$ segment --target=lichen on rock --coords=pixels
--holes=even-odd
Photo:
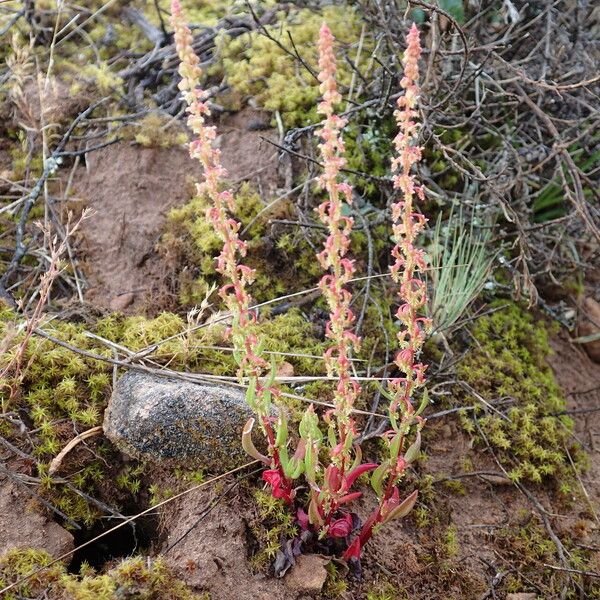
[[[118,448],[131,456],[142,459],[187,461],[194,458],[209,470],[220,470],[225,465],[238,466],[248,459],[240,444],[241,435],[244,424],[252,414],[245,401],[245,392],[236,388],[207,384],[199,384],[137,371],[129,371],[118,380],[106,410],[104,422],[104,433]]]

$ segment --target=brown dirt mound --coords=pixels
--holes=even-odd
[[[559,383],[567,396],[568,404],[568,409],[575,421],[575,430],[574,434],[579,442],[583,445],[590,458],[589,470],[581,477],[581,484],[585,490],[584,495],[589,495],[590,502],[599,518],[600,515],[600,365],[592,361],[579,345],[571,343],[568,334],[564,331],[552,341],[552,347],[555,353],[549,360]]]
[[[168,210],[186,202],[194,192],[193,181],[200,178],[200,168],[183,147],[147,148],[123,142],[106,147],[88,155],[86,167],[80,168],[73,181],[77,194],[94,212],[83,224],[81,230],[84,241],[82,245],[87,283],[86,300],[99,307],[128,312],[139,312],[147,308],[151,312],[169,307],[169,266],[160,259],[156,247]],[[223,120],[219,126],[217,144],[221,149],[223,163],[233,184],[249,178],[254,181],[263,195],[272,194],[277,184],[277,153],[263,138],[275,138],[272,131],[264,130],[265,120],[262,112],[249,110]]]
[[[0,477],[0,557],[13,548],[34,548],[47,551],[52,557],[58,557],[73,549],[74,538],[68,531],[42,513],[34,500],[23,488],[6,477]]]
[[[183,174],[192,173],[195,166],[184,149],[178,148],[163,149],[134,147],[124,142],[96,151],[88,161],[87,172],[81,172],[76,188],[80,196],[88,199],[93,212],[82,228],[88,287],[85,299],[101,307],[117,309],[134,308],[155,292],[159,284],[155,248],[162,224],[170,208],[183,203],[190,197],[190,189]]]
[[[176,506],[170,506],[168,515],[163,522],[164,542],[160,551],[165,554],[167,561],[187,584],[199,590],[209,591],[211,600],[292,600],[296,595],[287,593],[282,581],[251,572],[249,564],[249,550],[247,544],[247,520],[251,518],[252,510],[251,502],[239,494],[221,501],[211,509],[218,492],[200,490],[178,500]]]

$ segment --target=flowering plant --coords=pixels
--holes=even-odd
[[[328,26],[323,23],[318,40],[321,101],[317,109],[324,118],[319,134],[323,171],[317,183],[327,196],[317,209],[321,221],[327,230],[326,242],[317,257],[325,273],[318,284],[330,310],[325,336],[332,342],[323,355],[328,376],[336,382],[332,409],[319,416],[311,404],[299,422],[299,441],[291,457],[285,408],[278,403],[281,393],[277,385],[275,365],[265,360],[248,289],[255,277],[254,271],[241,262],[248,248],[238,235],[240,224],[235,218],[232,191],[222,189],[226,174],[221,164],[219,150],[214,148],[215,128],[205,123],[210,110],[197,83],[201,74],[192,45],[192,37],[181,12],[179,0],[172,0],[172,22],[180,61],[181,89],[188,107],[188,125],[197,138],[190,145],[190,154],[203,165],[204,181],[197,188],[212,201],[207,216],[224,244],[216,265],[225,282],[219,292],[233,319],[228,329],[238,367],[238,375],[247,388],[246,398],[267,440],[267,456],[256,450],[251,437],[255,419],[250,419],[242,433],[243,449],[268,467],[261,475],[273,494],[295,508],[297,520],[302,532],[295,547],[305,544],[342,556],[357,567],[363,547],[381,525],[408,514],[416,502],[417,490],[401,500],[398,485],[410,463],[418,457],[426,393],[417,411],[411,402],[417,389],[425,384],[425,367],[418,358],[431,323],[420,315],[427,301],[426,286],[419,273],[425,268],[423,251],[416,247],[417,238],[427,221],[415,208],[415,198],[423,200],[423,192],[410,172],[422,153],[414,142],[418,132],[417,111],[420,46],[418,29],[413,25],[408,36],[401,85],[405,92],[399,99],[395,114],[399,131],[394,141],[397,154],[392,161],[395,189],[400,197],[392,206],[394,240],[392,278],[399,288],[400,306],[396,314],[402,326],[398,334],[399,348],[395,363],[402,375],[390,380],[387,392],[390,429],[383,436],[388,456],[380,463],[363,463],[353,407],[362,389],[352,374],[352,352],[359,348],[360,340],[353,330],[352,295],[348,287],[354,273],[354,262],[347,256],[354,219],[346,215],[352,202],[352,188],[339,177],[345,163],[342,131],[347,121],[334,112],[342,97],[337,90],[334,39]],[[379,502],[364,524],[347,506],[362,493],[352,489],[358,477],[371,472],[370,481]],[[298,507],[300,486],[296,482],[302,475],[308,487],[307,504]],[[408,439],[414,428],[416,438],[410,445]]]
[[[287,424],[283,410],[276,419],[272,413],[272,402],[279,397],[279,391],[274,382],[276,371],[262,356],[262,345],[254,330],[256,315],[250,310],[251,300],[247,288],[255,278],[254,270],[238,261],[246,255],[246,245],[239,237],[240,222],[228,214],[234,210],[233,195],[231,189],[221,190],[227,174],[221,163],[220,151],[212,145],[217,133],[215,127],[207,125],[206,117],[210,116],[210,109],[198,84],[201,73],[198,57],[192,47],[193,37],[182,14],[179,0],[173,0],[171,6],[171,23],[174,29],[175,44],[180,60],[179,72],[182,80],[178,84],[188,108],[188,125],[197,138],[190,143],[190,156],[199,160],[203,168],[204,181],[196,186],[199,194],[206,194],[211,202],[206,216],[223,242],[222,250],[217,259],[217,270],[226,282],[218,291],[233,318],[228,332],[233,344],[234,356],[239,367],[239,378],[247,383],[246,400],[255,413],[267,440],[269,457],[260,454],[252,442],[253,418],[245,425],[242,438],[243,447],[251,456],[271,467],[263,475],[264,480],[272,486],[273,494],[291,504],[295,496],[291,480],[301,474],[303,464],[298,456],[289,459],[287,452]],[[301,446],[298,454],[303,455]]]

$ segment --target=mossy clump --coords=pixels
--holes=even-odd
[[[18,585],[4,596],[5,600],[16,600],[26,597],[42,597],[60,600],[113,600],[117,598],[135,598],[141,600],[209,600],[208,594],[195,594],[181,581],[172,574],[161,557],[152,560],[142,557],[134,557],[126,559],[102,574],[98,574],[90,567],[84,564],[79,574],[68,573],[64,564],[60,563],[51,564],[52,557],[44,551],[32,549],[14,549],[0,557],[0,587],[4,587],[42,567],[47,567],[37,574]]]
[[[381,578],[375,582],[367,593],[366,600],[408,600],[410,596],[405,589],[401,589],[396,585],[382,578]]]
[[[317,70],[317,41],[320,26],[325,19],[329,25],[337,41],[352,63],[364,66],[369,56],[370,42],[367,35],[363,41],[362,52],[358,57],[359,40],[361,36],[361,24],[357,11],[351,6],[327,6],[320,15],[309,9],[292,9],[287,12],[279,11],[277,24],[267,26],[270,35],[290,51],[287,52],[257,29],[234,39],[224,36],[219,42],[219,52],[226,81],[239,96],[253,98],[256,103],[266,110],[279,112],[286,127],[307,125],[319,121],[316,109],[319,95],[319,84],[315,76]],[[348,88],[352,80],[352,69],[349,62],[340,58],[338,62],[337,81],[342,88]],[[293,56],[296,51],[311,69],[312,73]]]
[[[7,340],[7,347],[0,357],[0,372],[8,367],[0,392],[0,398],[4,411],[25,415],[32,431],[25,442],[17,426],[6,420],[0,421],[0,434],[31,454],[37,462],[36,474],[40,479],[39,493],[74,522],[90,525],[101,516],[97,508],[74,490],[48,475],[49,462],[78,433],[100,424],[112,389],[112,365],[99,357],[113,358],[111,346],[88,334],[92,333],[136,352],[155,345],[151,360],[175,370],[184,368],[194,372],[234,376],[238,367],[223,335],[225,325],[217,324],[190,332],[186,320],[174,313],[162,313],[153,319],[113,314],[89,325],[52,319],[41,326],[54,339],[100,358],[91,358],[40,336],[31,337],[24,351],[20,375],[13,366],[23,340],[21,321],[13,311],[0,302],[0,340]],[[94,497],[101,496],[112,505],[124,505],[137,499],[144,476],[144,467],[133,463],[121,470],[112,447],[104,438],[98,437],[73,450],[61,466],[60,476],[78,489]],[[295,308],[269,319],[265,314],[258,325],[259,333],[265,340],[265,349],[274,353],[276,367],[288,362],[295,372],[316,375],[323,375],[323,362],[314,358],[322,355],[323,343],[315,336],[312,324]],[[294,414],[298,408],[293,400],[289,407]],[[106,485],[113,479],[118,485]]]
[[[27,135],[24,130],[19,130],[6,137],[8,139],[15,138],[9,152],[11,159],[11,169],[6,174],[11,181],[27,181],[36,179],[42,174],[43,168],[43,159],[41,153],[32,153],[30,148],[28,149]]]
[[[237,0],[181,0],[181,6],[187,20],[192,26],[208,27],[212,27],[216,25],[220,19],[237,11],[238,8],[246,9],[244,3]],[[148,20],[156,26],[160,26],[160,21],[157,12],[156,6],[163,12],[163,18],[170,13],[171,7],[171,0],[159,0],[156,2],[144,2],[142,6],[144,13]],[[263,0],[260,5],[269,5],[274,2],[271,0]]]
[[[535,319],[515,302],[478,319],[470,331],[475,341],[457,369],[459,377],[474,388],[491,405],[500,400],[506,403],[496,406],[505,416],[490,410],[471,397],[468,402],[476,404],[475,417],[487,441],[506,465],[512,479],[516,481],[526,480],[538,483],[550,475],[562,483],[564,493],[568,491],[566,480],[573,478],[568,475],[568,462],[565,447],[577,458],[579,451],[573,444],[570,436],[573,426],[572,418],[559,414],[566,409],[565,399],[546,360],[551,353],[548,325],[541,319]],[[485,443],[470,414],[465,413],[461,419],[464,426],[481,444]]]
[[[281,547],[282,539],[291,539],[298,533],[295,516],[288,509],[283,500],[275,498],[267,491],[255,490],[253,495],[256,503],[258,514],[255,522],[251,525],[250,530],[256,541],[258,550],[251,558],[251,564],[256,571],[265,571],[273,562],[277,553]]]
[[[234,194],[234,214],[241,224],[241,236],[249,247],[244,263],[256,270],[256,278],[250,290],[254,301],[261,302],[305,288],[313,287],[321,274],[321,270],[312,250],[301,231],[284,232],[276,235],[268,225],[268,220],[274,216],[290,217],[290,205],[282,202],[271,210],[263,213],[265,205],[260,196],[250,184],[244,183]],[[175,264],[178,271],[178,292],[180,304],[187,308],[198,305],[215,284],[219,285],[222,279],[216,271],[216,258],[222,247],[222,243],[212,224],[205,217],[211,201],[205,196],[197,196],[185,205],[171,210],[160,246],[162,253]]]
[[[394,154],[393,143],[397,128],[395,121],[390,113],[381,118],[375,111],[368,110],[363,113],[365,118],[360,121],[350,121],[344,131],[344,136],[346,168],[353,171],[368,174],[368,176],[362,176],[351,173],[347,174],[348,181],[369,197],[380,193],[379,184],[372,178],[382,178],[390,175],[390,159]]]
[[[139,145],[148,148],[168,148],[185,144],[188,140],[188,137],[180,124],[162,113],[153,111],[149,113],[141,119],[126,127],[120,130],[119,135],[124,139],[130,139],[134,141]]]
[[[348,583],[345,571],[339,565],[332,561],[325,565],[327,572],[327,578],[323,587],[320,598],[323,600],[332,600],[346,597],[348,589]]]
[[[561,565],[556,544],[537,517],[528,510],[520,510],[505,527],[497,531],[495,535],[502,559],[508,564],[518,565],[518,569],[509,574],[503,581],[501,591],[515,593],[535,590],[544,598],[553,598],[561,596],[562,589],[566,586],[568,590],[565,598],[584,598],[596,599],[600,598],[600,587],[596,578],[588,578],[574,572],[570,574],[559,570],[551,569],[547,565]],[[577,544],[577,534],[572,532],[576,535],[562,533],[559,537],[568,557],[570,568],[581,571],[593,571],[597,570],[595,553]]]

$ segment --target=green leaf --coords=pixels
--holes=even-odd
[[[390,513],[385,516],[383,523],[386,523],[396,518],[401,518],[407,515],[411,511],[415,504],[418,496],[418,490],[416,490],[408,496],[400,505],[393,509]]]
[[[419,457],[420,453],[421,441],[421,436],[420,432],[417,432],[416,440],[407,450],[404,456],[404,458],[407,463],[411,463],[415,461]]]
[[[465,15],[464,12],[463,0],[438,0],[438,6],[443,10],[444,10],[454,17],[459,24],[463,23]]]
[[[385,460],[373,473],[371,477],[371,485],[377,496],[379,498],[383,497],[383,482],[386,475],[388,471],[390,463],[389,460]]]

